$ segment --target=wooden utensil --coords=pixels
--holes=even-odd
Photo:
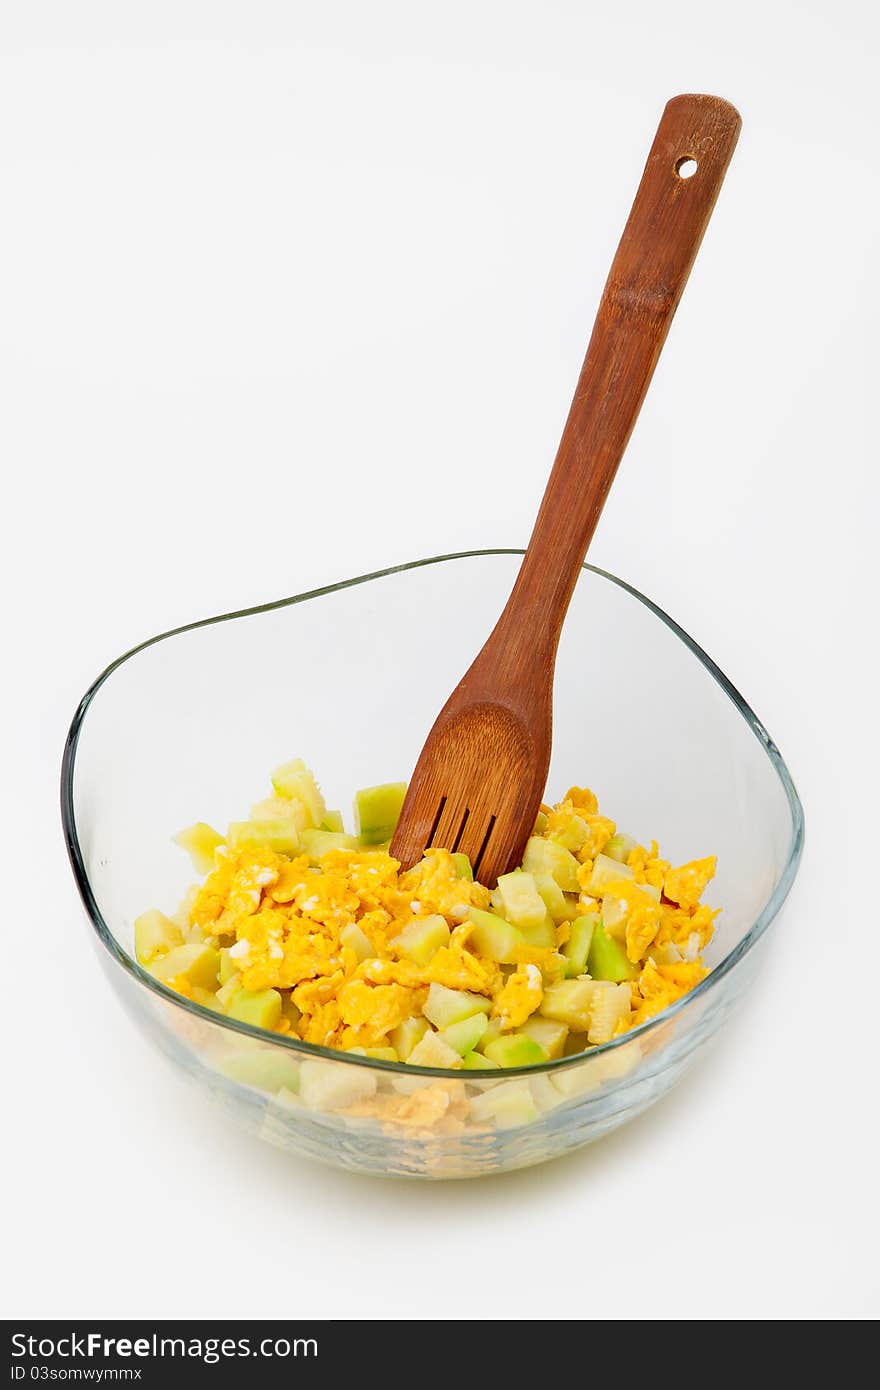
[[[733,106],[718,97],[683,94],[670,100],[664,111],[626,227],[612,265],[562,438],[530,541],[509,600],[490,637],[436,719],[414,770],[390,852],[407,868],[431,845],[465,852],[479,880],[491,886],[502,873],[519,864],[541,802],[550,763],[553,673],[560,631],[590,541],[643,400],[713,208],[738,137],[742,120]]]

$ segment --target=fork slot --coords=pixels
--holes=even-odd
[[[440,800],[437,811],[426,842],[426,848],[434,844],[435,836],[443,814],[447,801],[447,797],[443,796]]]
[[[472,866],[474,878],[478,879],[483,857],[488,846],[497,818],[495,815],[491,815],[481,846]]]
[[[457,852],[465,830],[470,813],[469,809],[465,808],[464,815],[453,843],[451,847],[451,852]]]

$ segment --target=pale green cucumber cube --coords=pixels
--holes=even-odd
[[[326,815],[326,805],[314,777],[300,758],[280,766],[272,775],[272,785],[277,795],[292,800],[298,801],[307,808],[309,824],[314,828],[321,825]]]
[[[198,822],[181,831],[173,837],[174,841],[189,854],[196,872],[207,875],[213,868],[215,861],[215,850],[225,843],[224,838],[207,823]]]
[[[270,1029],[274,1028],[280,1020],[282,1011],[282,996],[277,990],[269,989],[258,991],[250,991],[242,988],[235,993],[228,1006],[228,1015],[232,1018],[255,1027]]]
[[[558,1090],[553,1086],[550,1076],[545,1073],[538,1073],[527,1080],[537,1107],[542,1113],[555,1108],[563,1102]]]
[[[631,852],[638,847],[638,842],[627,834],[617,833],[607,841],[603,849],[603,855],[620,863],[626,863]]]
[[[544,920],[535,927],[524,927],[520,928],[526,943],[531,946],[546,949],[554,949],[556,944],[556,931],[552,920],[545,908]]]
[[[480,955],[504,964],[516,962],[519,949],[525,944],[525,938],[522,932],[504,919],[490,912],[475,908],[469,908],[468,920],[474,925],[470,940]]]
[[[323,855],[333,850],[356,850],[360,847],[358,840],[354,837],[341,832],[319,829],[307,828],[300,832],[299,840],[302,851],[306,853],[313,859],[318,859]]]
[[[538,890],[535,880],[531,874],[521,870],[499,876],[497,887],[501,900],[504,918],[517,928],[525,930],[542,926],[547,914],[547,908]]]
[[[474,1050],[485,1033],[489,1022],[487,1014],[483,1013],[478,1013],[453,1024],[442,1030],[439,1036],[452,1048],[463,1057]]]
[[[169,983],[178,978],[186,980],[188,984],[206,989],[216,989],[220,962],[219,951],[212,946],[196,943],[188,943],[174,948],[165,955],[153,960],[149,967],[152,974],[164,983]]]
[[[414,919],[388,944],[402,956],[418,965],[426,966],[439,948],[449,945],[450,929],[445,919],[437,913],[424,918]]]
[[[240,979],[240,971],[238,962],[230,955],[229,948],[224,947],[220,949],[219,981],[221,986],[225,985],[230,981],[234,979]]]
[[[489,1020],[487,1028],[475,1050],[484,1054],[486,1046],[503,1035],[503,1027],[500,1018],[492,1016]]]
[[[276,1092],[283,1088],[294,1093],[298,1089],[300,1063],[292,1056],[279,1048],[242,1052],[225,1059],[221,1066],[222,1072],[231,1079],[252,1087],[269,1092]]]
[[[573,854],[554,841],[533,836],[527,843],[522,868],[535,875],[546,874],[553,878],[562,891],[575,893],[579,891],[578,871],[579,863]]]
[[[574,1032],[586,1032],[589,1026],[593,984],[591,980],[571,979],[546,987],[539,1012],[543,1017],[564,1023]]]
[[[264,848],[279,854],[294,857],[299,851],[299,839],[296,826],[293,821],[279,820],[237,822],[230,824],[227,834],[227,844],[230,850],[237,851],[250,847]]]
[[[572,914],[571,907],[562,890],[551,875],[547,873],[536,873],[534,877],[537,889],[546,909],[555,924],[571,919]]]
[[[461,1067],[465,1070],[496,1070],[500,1069],[499,1064],[492,1061],[484,1055],[477,1051],[472,1051],[464,1055]]]
[[[562,1056],[569,1033],[568,1026],[562,1022],[537,1015],[533,1015],[520,1027],[519,1032],[535,1041],[544,1051],[548,1059],[553,1060]]]
[[[565,972],[567,978],[573,978],[586,973],[591,942],[595,926],[599,920],[597,912],[577,917],[571,923],[569,939],[562,948],[562,954],[565,959]]]
[[[400,1060],[396,1049],[392,1047],[382,1047],[364,1048],[356,1046],[344,1050],[356,1055],[360,1055],[369,1058],[378,1059],[387,1061],[396,1062]]]
[[[635,979],[640,973],[640,967],[629,960],[623,945],[607,933],[602,922],[598,920],[594,927],[588,958],[588,971],[594,980],[618,983]]]
[[[452,1069],[459,1068],[462,1064],[462,1056],[446,1042],[440,1033],[428,1031],[415,1046],[406,1060],[408,1065],[435,1068]]]
[[[429,1025],[427,1019],[420,1017],[405,1019],[402,1023],[393,1029],[389,1035],[389,1042],[395,1049],[401,1061],[407,1061],[413,1049],[429,1030]]]
[[[568,851],[576,852],[585,844],[589,837],[590,832],[587,823],[578,815],[573,812],[565,821],[563,825],[551,832],[549,837],[554,843],[558,844]]]
[[[579,1066],[575,1064],[570,1067],[554,1071],[550,1079],[552,1084],[563,1100],[570,1099],[596,1091],[600,1087],[603,1078],[599,1074],[594,1064]]]
[[[231,976],[216,992],[215,998],[219,1006],[224,1010],[228,1010],[230,1004],[235,995],[242,987],[240,974],[236,972],[236,974]]]
[[[375,955],[375,949],[369,939],[360,927],[355,923],[349,923],[342,930],[340,934],[341,944],[354,950],[360,962]]]
[[[372,1098],[377,1088],[376,1074],[369,1067],[353,1064],[338,1064],[321,1061],[304,1061],[300,1066],[299,1097],[308,1108],[320,1111],[331,1111],[345,1109],[355,1104]]]
[[[423,1014],[437,1029],[443,1029],[481,1012],[485,1013],[489,1006],[489,1001],[483,996],[464,991],[453,990],[435,982],[430,985],[427,998],[423,1007]]]
[[[534,1122],[540,1115],[528,1078],[518,1078],[498,1085],[471,1099],[470,1112],[473,1119],[478,1122],[493,1122],[500,1128],[514,1128]]]
[[[184,938],[182,929],[157,909],[152,909],[138,917],[134,923],[135,950],[138,961],[143,965],[148,965],[158,956],[183,944]]]
[[[599,1044],[611,1041],[618,1023],[629,1018],[631,1003],[631,992],[629,984],[595,981],[591,1002],[590,1023],[588,1034],[588,1039],[591,1044]]]
[[[320,827],[322,830],[343,833],[345,828],[342,815],[339,810],[325,810],[323,818]]]
[[[473,882],[473,871],[469,857],[465,854],[461,852],[455,852],[452,857],[455,865],[457,878]]]
[[[484,1050],[484,1055],[504,1069],[539,1064],[548,1060],[547,1054],[540,1044],[524,1033],[510,1033],[502,1036],[489,1043]]]
[[[354,804],[355,831],[363,845],[377,845],[391,839],[399,818],[408,785],[402,782],[375,786],[362,789],[356,793]]]
[[[586,890],[592,897],[602,897],[606,889],[609,885],[622,880],[634,880],[633,870],[627,866],[603,854],[599,854],[595,857],[591,876]]]

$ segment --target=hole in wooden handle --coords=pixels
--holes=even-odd
[[[691,156],[683,156],[675,162],[675,173],[682,179],[689,179],[697,172],[698,166],[697,161]]]

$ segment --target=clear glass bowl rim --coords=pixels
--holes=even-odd
[[[410,561],[271,602],[190,622],[146,639],[111,662],[86,691],[76,711],[65,742],[61,773],[61,814],[65,842],[76,884],[88,917],[105,949],[137,983],[177,1008],[215,1026],[313,1058],[389,1072],[449,1078],[450,1070],[415,1066],[346,1053],[266,1031],[216,1013],[166,987],[148,973],[120,945],[102,915],[93,894],[77,832],[73,789],[77,748],[84,719],[97,692],[120,666],[146,649],[166,639],[212,625],[288,607],[381,578],[440,563],[491,556],[523,556],[522,548],[494,548],[463,551]],[[748,931],[700,984],[653,1018],[608,1043],[592,1046],[588,1051],[526,1067],[505,1069],[505,1078],[554,1071],[582,1064],[585,1059],[609,1052],[651,1032],[717,987],[762,937],[783,906],[798,871],[804,843],[804,812],[794,782],[778,747],[745,699],[697,642],[661,608],[627,582],[598,567],[585,563],[582,568],[616,585],[644,605],[687,646],[729,698],[764,749],[782,784],[792,817],[792,834],[785,866],[774,891]],[[496,1077],[495,1071],[469,1071],[468,1078]]]

